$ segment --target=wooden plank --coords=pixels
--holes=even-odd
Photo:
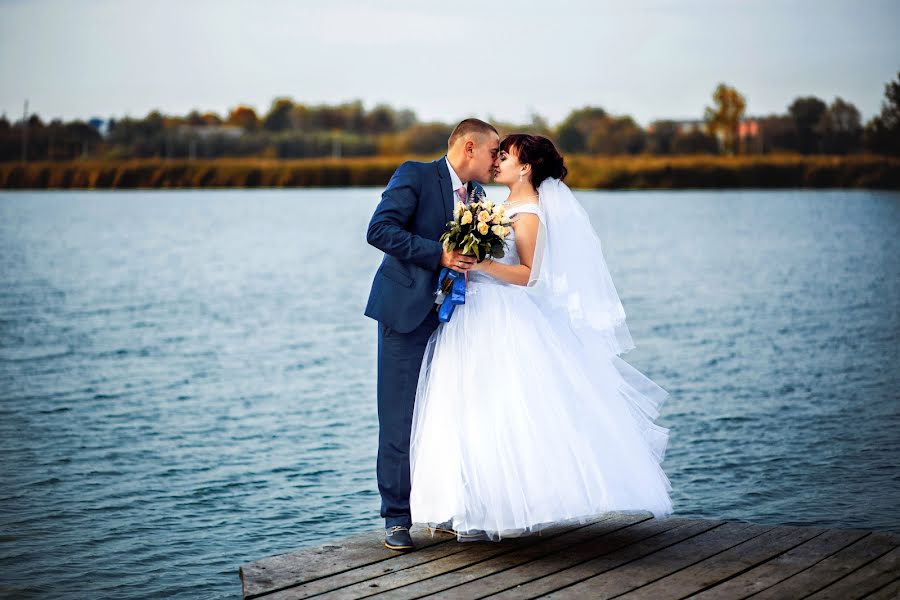
[[[900,599],[900,535],[894,533],[732,523],[681,518],[653,519],[650,514],[612,513],[587,525],[560,525],[538,535],[493,542],[457,543],[451,534],[432,534],[418,526],[412,532],[418,551],[402,554],[384,549],[382,529],[312,548],[301,549],[240,566],[244,597],[281,600],[322,596],[326,598],[359,598],[378,594],[390,598],[412,598],[432,594],[452,600],[490,596],[499,600],[542,597],[565,598],[624,596],[631,598],[720,600],[752,596],[756,600],[804,597],[820,600],[867,597],[877,600]]]
[[[466,582],[460,583],[450,580],[441,583],[430,579],[425,586],[415,585],[411,587],[412,592],[419,593],[427,587],[428,591],[441,591],[441,598],[452,600],[475,599],[506,590],[561,570],[688,523],[688,519],[671,517],[663,519],[650,519],[606,533],[585,531],[584,541],[558,538],[552,542],[531,548],[526,548],[473,566],[453,574],[457,577],[464,577]]]
[[[900,572],[900,548],[895,548],[836,582],[808,597],[808,600],[855,600],[877,590],[895,578]]]
[[[579,582],[662,549],[676,544],[722,525],[723,521],[692,520],[687,523],[635,543],[617,548],[612,552],[551,574],[511,588],[491,597],[500,600],[521,599],[541,597],[554,591]]]
[[[735,598],[744,598],[761,591],[803,570],[824,559],[870,533],[862,530],[826,530],[825,532],[786,552],[740,575],[709,589],[692,596],[692,600],[731,600]]]
[[[244,598],[253,598],[285,588],[361,566],[376,563],[396,557],[397,553],[383,547],[384,531],[382,529],[315,547],[280,554],[240,566],[239,570]],[[434,537],[423,527],[411,529],[411,534],[418,548],[425,548],[455,539],[453,535],[437,533]]]
[[[416,598],[431,594],[439,594],[441,598],[452,598],[457,589],[470,583],[478,584],[476,589],[481,587],[480,583],[483,578],[510,568],[544,557],[552,556],[564,549],[585,542],[602,540],[612,533],[628,529],[639,523],[653,522],[649,514],[645,516],[628,515],[602,522],[597,524],[534,546],[516,550],[491,559],[475,563],[468,567],[410,585],[386,594],[386,598],[396,600]],[[473,587],[466,587],[462,594],[471,593]],[[476,594],[476,597],[486,595],[486,593]]]
[[[543,530],[541,536],[535,535],[508,539],[498,543],[492,542],[462,542],[458,544],[465,547],[465,551],[399,571],[385,574],[381,576],[328,592],[327,597],[331,599],[361,598],[369,595],[380,594],[380,598],[396,597],[397,593],[401,595],[405,593],[398,590],[420,581],[434,578],[518,549],[524,546],[540,545],[561,536],[570,536],[586,528],[602,526],[608,522],[610,527],[623,526],[622,521],[630,522],[636,519],[648,519],[649,515],[637,517],[610,514],[582,526],[562,525]],[[290,590],[285,590],[285,594],[268,596],[266,600],[282,600],[295,597],[289,594]]]
[[[900,577],[899,577],[878,590],[866,596],[865,595],[865,600],[897,600],[900,596]]]
[[[620,597],[632,600],[675,600],[694,594],[747,570],[799,545],[826,530],[820,528],[789,526],[780,526],[703,560],[626,594]]]
[[[774,600],[809,595],[846,576],[862,566],[896,547],[896,543],[892,535],[877,532],[873,532],[809,568],[770,587],[754,596],[754,600]]]
[[[468,545],[455,542],[455,537],[447,535],[449,542],[430,546],[407,553],[395,553],[394,557],[377,563],[365,565],[286,588],[262,596],[262,600],[278,600],[284,598],[291,598],[297,600],[332,591],[358,583],[374,579],[389,573],[401,571],[412,567],[466,551]]]
[[[716,528],[623,565],[600,575],[596,575],[577,584],[550,594],[548,598],[584,598],[611,597],[621,595],[666,576],[772,529],[774,526],[729,522]]]

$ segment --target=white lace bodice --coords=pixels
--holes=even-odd
[[[514,265],[521,264],[516,245],[515,236],[515,232],[512,227],[510,233],[505,242],[505,255],[501,258],[493,258],[496,262],[509,265]],[[506,214],[511,220],[515,221],[515,215],[522,213],[527,213],[536,214],[542,220],[544,219],[541,205],[534,203],[515,206],[507,210]],[[505,283],[482,272],[478,271],[469,273],[468,280],[475,283],[482,282]]]

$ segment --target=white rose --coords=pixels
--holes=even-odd
[[[489,227],[487,223],[482,221],[478,223],[477,229],[480,234],[484,235],[488,233],[489,229]]]

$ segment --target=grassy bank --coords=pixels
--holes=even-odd
[[[399,163],[410,157],[375,157],[332,160],[221,159],[217,160],[173,161],[158,159],[119,161],[98,161],[90,160],[63,162],[0,163],[0,189],[85,189],[313,187],[384,186]],[[737,157],[695,156],[671,157],[607,157],[572,156],[566,159],[571,171],[567,183],[576,188],[622,189],[741,188],[843,187],[900,189],[900,159],[877,156],[759,156]]]

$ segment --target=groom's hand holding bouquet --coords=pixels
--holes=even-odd
[[[476,200],[473,195],[468,204],[457,202],[454,212],[454,219],[447,224],[448,230],[440,237],[446,254],[460,253],[465,257],[471,257],[479,263],[486,258],[502,258],[505,253],[505,240],[510,232],[510,219],[505,216],[505,210],[502,205],[493,203],[482,195]],[[440,306],[438,319],[442,322],[448,322],[456,305],[465,303],[466,275],[465,271],[461,272],[450,265],[443,268],[438,278],[439,284],[435,293],[437,297],[436,301]]]

